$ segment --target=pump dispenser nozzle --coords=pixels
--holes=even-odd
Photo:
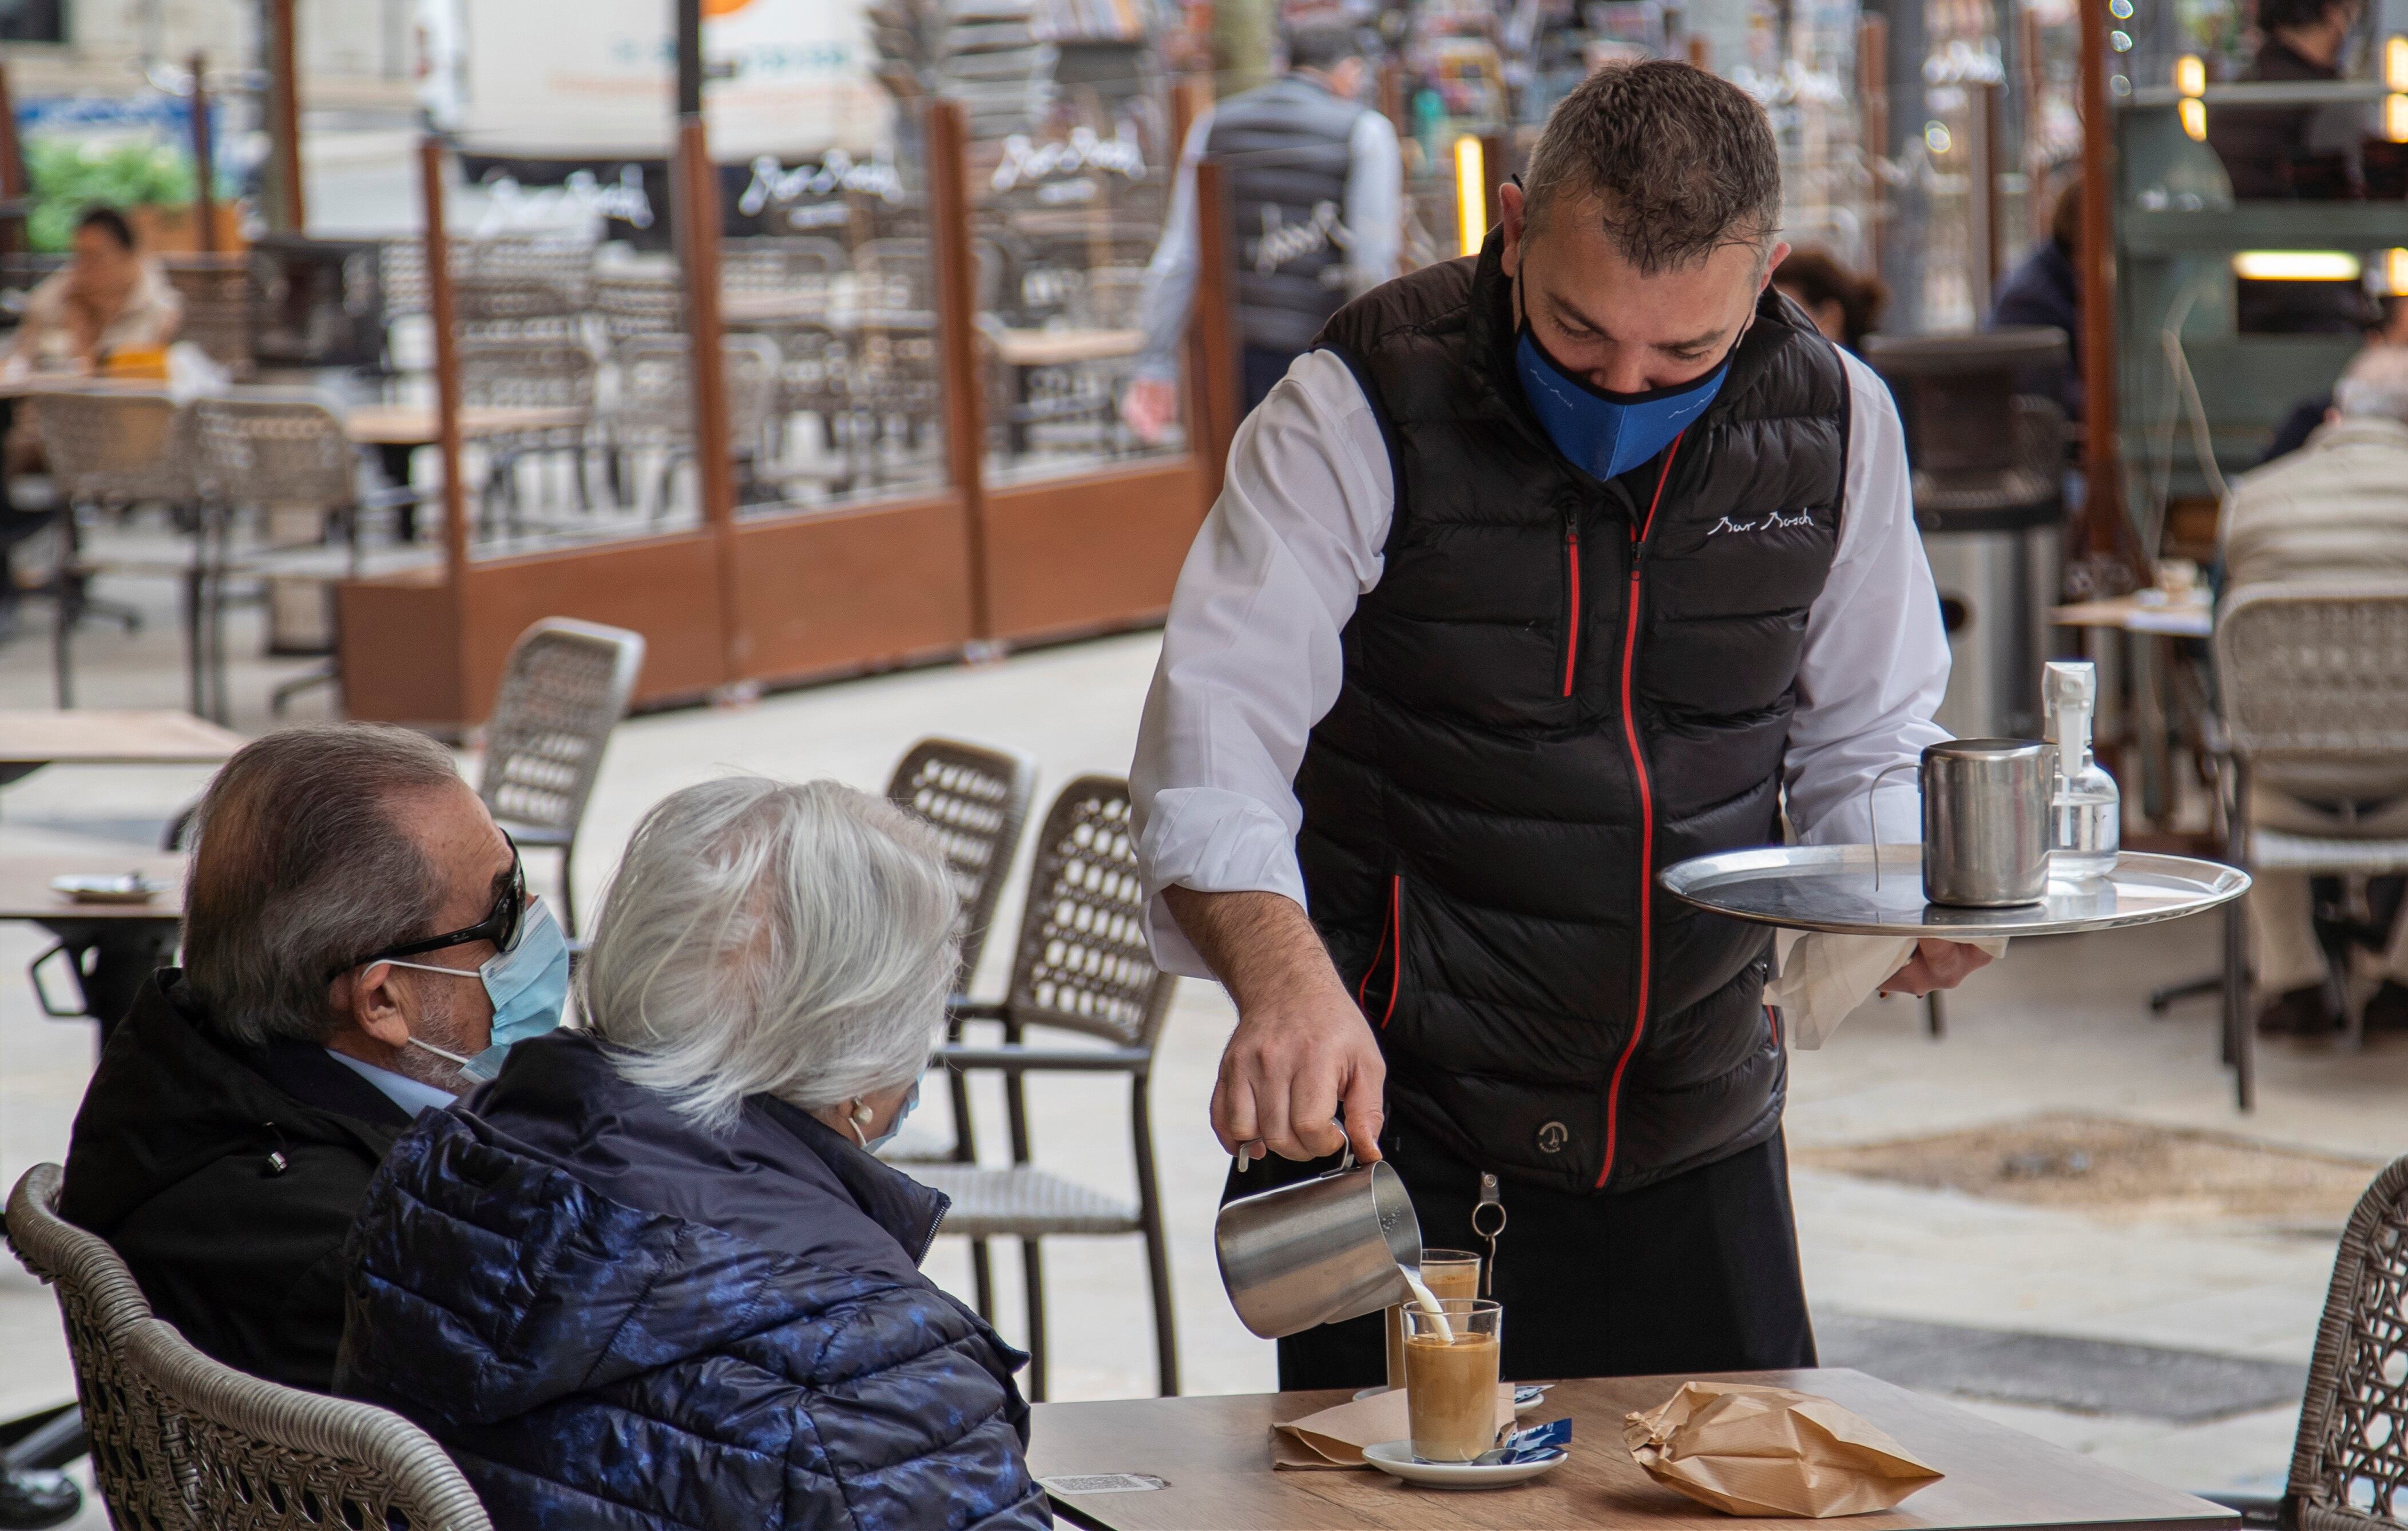
[[[2113,778],[2093,761],[2092,723],[2097,695],[2096,668],[2089,662],[2050,662],[2045,668],[2044,699],[2049,737],[2056,745],[2057,767],[2053,796],[2051,871],[2057,877],[2074,880],[2108,876],[2117,861],[2120,846],[2120,795]]]

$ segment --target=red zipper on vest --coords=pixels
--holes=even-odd
[[[1642,564],[1645,544],[1682,438],[1677,435],[1669,449],[1644,519],[1632,536],[1628,592],[1625,608],[1621,678],[1622,720],[1639,794],[1641,820],[1641,861],[1639,894],[1638,977],[1636,1005],[1630,1036],[1619,1057],[1610,1080],[1603,1163],[1595,1188],[1602,1191],[1613,1168],[1618,1138],[1618,1097],[1627,1068],[1644,1032],[1651,994],[1654,809],[1651,780],[1636,725],[1633,692],[1634,663],[1641,606]]]
[[[1383,957],[1393,952],[1390,992],[1379,1025],[1385,1029],[1393,1016],[1401,984],[1401,874],[1393,874],[1389,905],[1384,918],[1381,939],[1358,986],[1357,1003],[1368,1018],[1368,986]]]
[[[1577,655],[1581,630],[1581,592],[1580,542],[1575,510],[1568,508],[1565,513],[1565,539],[1568,599],[1568,610],[1561,695],[1570,697],[1574,692]]]

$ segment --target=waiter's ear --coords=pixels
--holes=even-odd
[[[1763,262],[1757,295],[1761,295],[1765,289],[1770,286],[1777,270],[1792,251],[1792,247],[1784,241],[1776,241]]]
[[[1525,196],[1517,177],[1498,186],[1498,191],[1502,236],[1501,255],[1501,271],[1508,279],[1517,278],[1521,249],[1526,228],[1526,207]]]

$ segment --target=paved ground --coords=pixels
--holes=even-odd
[[[2279,1484],[2295,1412],[2287,1384],[2307,1358],[2337,1231],[2328,1219],[2157,1219],[1999,1202],[1840,1174],[1800,1170],[1795,1190],[1810,1291],[1834,1356],[1977,1402],[1981,1409],[2174,1484],[2269,1489]],[[2259,1113],[2241,1120],[2215,1058],[2208,1004],[2151,1021],[2142,1000],[2151,984],[2208,968],[2214,955],[2212,922],[2022,945],[1956,999],[1945,1040],[1928,1039],[1916,1008],[1901,1000],[1867,1006],[1822,1052],[1797,1055],[1788,1134],[1794,1148],[1879,1142],[2067,1111],[2245,1133],[2264,1141],[2381,1161],[2402,1147],[2398,1103],[2408,1096],[2408,1041],[2378,1037],[2360,1058],[2295,1043],[2268,1048]],[[781,695],[738,710],[690,710],[632,720],[615,740],[587,824],[589,897],[637,815],[666,790],[730,767],[875,785],[911,739],[937,730],[1029,751],[1051,788],[1083,769],[1125,770],[1155,639],[1137,634],[970,667],[938,668]],[[1224,1166],[1204,1123],[1206,1091],[1232,1014],[1216,987],[1182,984],[1154,1094],[1187,1390],[1255,1390],[1272,1385],[1271,1349],[1243,1334],[1220,1294],[1209,1246],[1210,1215]],[[1051,1247],[1056,1397],[1107,1397],[1153,1391],[1142,1259],[1133,1238]],[[0,1177],[59,1155],[92,1056],[86,1029],[41,1019],[19,973],[39,945],[24,929],[0,927]],[[48,770],[0,793],[0,852],[137,847],[202,784],[200,771]],[[1129,1183],[1125,1095],[1110,1082],[1045,1080],[1032,1087],[1038,1158],[1106,1189]],[[179,693],[168,590],[126,583],[159,617],[137,637],[94,629],[79,645],[87,706],[175,705]],[[10,1262],[0,1265],[0,1413],[61,1396],[69,1385],[52,1305]],[[46,643],[38,637],[0,645],[0,706],[47,704]],[[249,661],[235,674],[238,725],[261,728],[267,685],[299,667]],[[1018,1261],[998,1260],[1006,1332],[1019,1329]],[[941,1281],[967,1291],[967,1259],[943,1240],[930,1264]],[[997,940],[983,981],[996,989],[1006,940]],[[251,628],[236,625],[236,652],[256,646]]]

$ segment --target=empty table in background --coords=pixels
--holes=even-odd
[[[76,855],[0,856],[0,921],[30,922],[51,933],[64,950],[65,960],[48,969],[72,968],[83,1013],[98,1023],[101,1042],[128,1009],[149,973],[173,958],[179,939],[187,857],[162,853],[117,854],[97,851]],[[51,887],[52,880],[64,876],[120,876],[136,872],[162,888],[148,902],[132,904],[81,902]],[[47,992],[42,998],[47,1011],[64,1018],[77,1012],[53,1007]]]
[[[0,710],[0,786],[14,781],[48,765],[214,765],[225,761],[248,741],[239,735],[179,710]]]

